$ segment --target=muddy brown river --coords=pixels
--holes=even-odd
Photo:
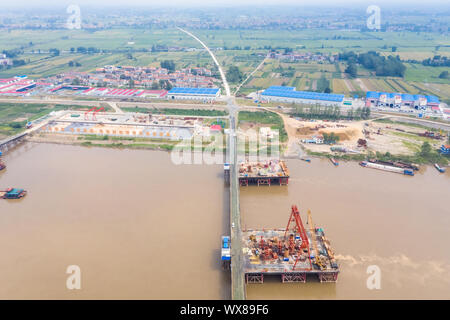
[[[31,143],[26,143],[7,153],[3,158],[8,167],[0,176],[0,188],[17,187],[28,189],[28,195],[20,201],[0,200],[0,299],[230,299],[230,276],[220,268],[220,237],[229,232],[228,190],[223,186],[222,165],[173,165],[167,152],[136,150],[120,150]],[[257,228],[286,227],[291,204],[297,204],[305,221],[305,209],[311,209],[315,225],[324,228],[341,266],[341,273],[336,284],[311,283],[301,284],[281,284],[278,278],[266,278],[264,285],[247,285],[248,299],[335,299],[450,298],[450,208],[448,202],[450,191],[450,172],[441,175],[432,167],[423,168],[414,178],[360,167],[357,163],[343,163],[336,168],[327,160],[314,159],[311,164],[296,160],[287,161],[292,176],[288,187],[241,187],[242,226]],[[68,290],[66,286],[68,265],[78,265],[81,271],[81,290]],[[381,290],[368,290],[366,268],[375,264],[381,269]]]

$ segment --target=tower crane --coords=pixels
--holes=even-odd
[[[287,234],[290,229],[289,228],[291,223],[296,223],[293,229],[294,233],[298,233],[301,239],[301,245],[297,252],[296,251],[297,256],[296,261],[293,267],[294,271],[302,253],[302,250],[306,250],[308,254],[308,258],[310,266],[308,270],[312,270],[312,264],[310,254],[310,250],[309,241],[304,227],[301,219],[300,214],[296,205],[292,205],[290,218],[289,219],[288,224],[286,228],[284,238],[285,242],[289,243],[290,249],[295,250],[295,243],[293,243],[293,238],[291,233],[288,241]]]
[[[104,111],[105,109],[106,108],[102,107],[98,109],[93,111],[93,113],[92,120],[96,121],[97,120],[96,118],[96,114],[100,111]]]
[[[88,118],[88,114],[92,111],[96,109],[96,107],[92,107],[92,108],[85,112],[84,116],[85,118],[85,120],[90,120]]]

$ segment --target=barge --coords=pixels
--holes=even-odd
[[[273,184],[282,185],[288,185],[289,177],[289,171],[284,161],[278,160],[269,160],[265,162],[242,162],[239,166],[239,180],[240,186],[257,185],[267,185],[269,186]]]
[[[419,170],[419,166],[415,164],[403,162],[401,161],[383,161],[375,159],[369,159],[368,162],[378,164],[396,167],[406,169],[411,169],[417,171]]]
[[[264,278],[270,276],[279,276],[283,283],[298,282],[303,283],[312,277],[318,278],[320,282],[336,282],[340,269],[329,241],[326,237],[323,228],[317,228],[313,225],[310,211],[308,211],[308,217],[309,231],[304,226],[298,208],[293,204],[287,227],[278,229],[244,230],[242,234],[242,238],[244,257],[244,270],[246,283],[264,283]]]
[[[397,167],[385,165],[380,164],[371,162],[363,161],[362,160],[359,164],[363,167],[371,168],[390,172],[403,174],[405,175],[414,176],[414,171],[410,169],[399,168]]]
[[[0,192],[0,199],[19,199],[24,197],[27,193],[28,192],[23,189],[13,188],[8,188],[8,189],[1,191]]]

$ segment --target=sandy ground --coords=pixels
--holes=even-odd
[[[304,143],[300,140],[313,138],[313,136],[333,132],[340,137],[340,141],[335,145],[341,147],[357,151],[361,153],[367,153],[368,151],[385,153],[387,152],[398,155],[412,155],[418,150],[424,141],[428,141],[436,148],[440,147],[444,140],[427,139],[413,134],[423,132],[426,130],[400,124],[388,124],[371,121],[340,121],[336,122],[328,121],[303,121],[292,118],[284,114],[280,114],[284,121],[286,130],[289,136],[285,156],[292,157],[296,157],[302,154],[302,149],[317,152],[331,152],[330,145]],[[358,139],[363,139],[367,141],[367,148],[358,147]]]

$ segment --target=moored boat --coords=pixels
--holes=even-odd
[[[385,165],[380,164],[366,161],[361,161],[359,164],[364,167],[376,169],[391,172],[398,173],[406,175],[414,176],[414,171],[410,169],[399,168],[397,167]]]
[[[27,194],[27,191],[23,189],[15,188],[8,188],[8,189],[1,191],[0,192],[0,199],[19,199],[23,197]]]
[[[445,168],[441,167],[436,163],[435,162],[434,167],[441,173],[445,173]]]
[[[330,161],[334,164],[332,165],[338,166],[339,164],[338,160],[337,162],[336,159],[332,158],[330,158]]]

